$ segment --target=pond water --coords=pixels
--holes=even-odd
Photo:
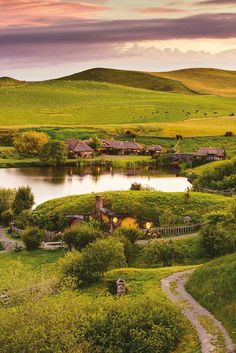
[[[143,185],[148,185],[156,190],[168,192],[178,192],[185,191],[188,187],[191,188],[191,185],[185,177],[176,177],[176,171],[173,170],[169,171],[158,170],[150,168],[126,169],[115,169],[108,167],[88,167],[84,168],[22,168],[0,169],[0,187],[13,188],[29,185],[32,189],[35,196],[36,205],[48,200],[69,195],[116,190],[129,190],[133,182],[141,183]]]

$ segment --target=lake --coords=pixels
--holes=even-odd
[[[149,167],[133,169],[115,169],[108,167],[101,167],[71,168],[67,167],[65,168],[20,168],[0,169],[0,186],[8,188],[16,188],[20,186],[30,186],[35,196],[36,205],[48,200],[69,195],[116,190],[129,190],[133,182],[141,183],[143,185],[147,185],[159,191],[170,192],[182,192],[191,187],[191,185],[185,177],[177,177],[174,170],[165,171],[160,169],[154,169]]]

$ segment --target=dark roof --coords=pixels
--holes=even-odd
[[[85,141],[77,140],[69,140],[65,142],[69,150],[75,152],[93,152],[93,150]]]
[[[218,157],[223,157],[225,156],[225,152],[224,148],[212,147],[201,147],[203,148],[199,148],[198,152],[195,153],[196,156],[203,156],[214,155]]]
[[[146,149],[149,151],[153,151],[153,152],[157,151],[161,151],[165,149],[160,145],[153,145],[151,146],[150,146]]]
[[[100,211],[105,214],[109,216],[113,216],[115,214],[113,212],[106,208],[101,208]]]
[[[103,148],[109,148],[121,150],[129,149],[130,150],[143,150],[144,148],[145,147],[140,144],[139,144],[134,141],[126,141],[108,140],[101,140],[102,142]]]

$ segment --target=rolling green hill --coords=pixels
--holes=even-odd
[[[17,86],[0,86],[0,104],[1,108],[0,121],[0,126],[44,126],[81,125],[104,126],[108,124],[156,124],[156,130],[160,132],[165,128],[161,124],[173,124],[172,128],[175,130],[176,123],[181,123],[180,131],[184,131],[182,124],[189,121],[203,128],[203,135],[210,135],[212,128],[219,124],[222,128],[219,132],[234,131],[234,117],[229,117],[232,112],[236,115],[236,100],[232,97],[221,97],[179,94],[166,93],[92,81],[72,81],[57,80],[34,83],[27,83]],[[209,121],[208,127],[204,131],[204,124]],[[191,132],[193,135],[196,129],[190,126]],[[215,125],[210,119],[214,117]],[[227,125],[223,117],[227,117]]]
[[[148,74],[142,72],[134,71],[120,70],[101,68],[95,68],[61,78],[61,80],[72,81],[86,81],[103,82],[121,85],[136,88],[141,88],[156,91],[177,93],[190,94],[194,94],[191,90],[185,87],[181,82],[174,80],[166,78],[152,76]]]
[[[186,69],[169,72],[165,72],[151,73],[150,74],[155,76],[179,81],[191,90],[192,90],[201,94],[205,94],[225,96],[236,96],[236,71],[231,71],[215,69],[199,68],[192,69]]]
[[[214,313],[223,323],[236,344],[236,337],[235,333],[236,329],[236,252],[234,254],[219,258],[204,265],[194,273],[187,284],[187,289],[200,303]]]

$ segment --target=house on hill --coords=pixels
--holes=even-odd
[[[159,154],[167,152],[165,151],[167,150],[163,147],[159,145],[154,145],[147,147],[147,149],[146,149],[148,154],[151,155]]]
[[[223,160],[226,156],[226,152],[224,148],[212,147],[203,147],[199,148],[198,152],[194,153],[194,156],[199,159],[206,159],[210,161],[212,161]]]
[[[68,149],[68,153],[71,158],[80,158],[78,157],[86,158],[90,158],[93,156],[94,150],[85,142],[87,141],[75,140],[67,140],[69,141],[65,141],[65,143]]]
[[[136,155],[141,153],[145,150],[144,146],[134,141],[124,141],[112,140],[114,139],[108,140],[103,139],[101,140],[102,144],[102,149],[104,153],[113,154],[125,155],[128,154],[136,154]]]

